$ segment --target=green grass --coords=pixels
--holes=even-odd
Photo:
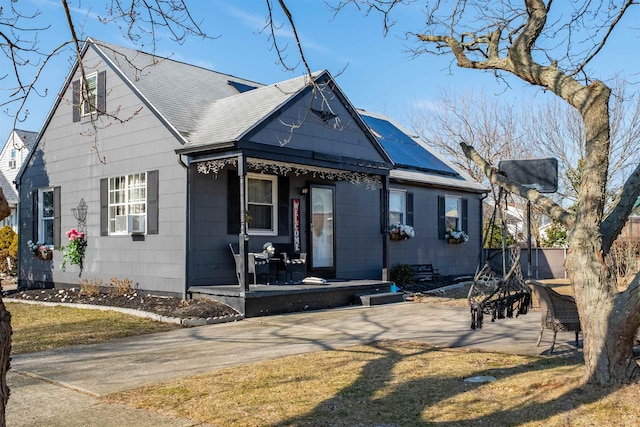
[[[342,349],[298,355],[222,370],[107,396],[103,400],[222,426],[422,426],[429,425],[462,426],[492,425],[551,426],[611,425],[630,426],[640,425],[640,407],[636,404],[640,385],[634,384],[611,390],[580,386],[584,365],[575,359],[562,357],[522,356],[463,350],[435,348],[423,343],[389,341]],[[168,330],[179,327],[113,312],[10,303],[6,306],[13,315],[13,354],[24,353],[77,344],[96,343],[116,338]],[[479,375],[496,377],[496,381],[489,383],[468,383],[463,379]]]
[[[434,348],[425,344],[406,342],[383,342],[370,345],[293,356],[246,366],[236,367],[107,396],[106,400],[222,426],[414,426],[435,425],[466,426],[489,425],[496,426],[519,425],[527,426],[608,425],[635,426],[640,422],[640,409],[636,403],[640,386],[632,385],[616,390],[604,390],[579,386],[584,366],[575,359],[523,356]],[[496,381],[489,383],[468,383],[463,379],[479,375],[496,377]]]
[[[35,305],[20,303],[6,303],[6,307],[12,316],[12,353],[17,354],[34,352],[72,345],[97,343],[118,338],[165,331],[178,328],[178,325],[163,323],[110,311],[79,309],[67,307]]]

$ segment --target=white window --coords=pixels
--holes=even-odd
[[[406,192],[401,190],[395,190],[391,189],[389,195],[389,224],[392,225],[400,223],[402,224],[406,224],[407,217],[406,212]]]
[[[137,173],[123,176],[109,178],[109,234],[122,234],[145,233],[147,196],[146,173]]]
[[[247,196],[248,226],[250,234],[277,235],[277,176],[257,174],[247,174]]]
[[[462,211],[461,206],[461,198],[456,197],[445,196],[445,229],[447,232],[452,231],[462,231],[461,214]]]
[[[38,242],[49,246],[53,246],[54,224],[54,191],[51,187],[46,189],[40,189],[38,192]]]
[[[12,169],[16,169],[17,165],[17,151],[16,149],[12,149],[10,153],[9,168]]]
[[[85,116],[97,111],[96,105],[97,93],[97,73],[94,73],[87,76],[86,81],[86,91],[82,91],[82,97],[86,96],[87,98],[83,100],[82,107],[82,115]]]

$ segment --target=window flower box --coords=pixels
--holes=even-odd
[[[409,239],[415,236],[415,230],[410,226],[399,223],[398,224],[392,225],[389,230],[389,235],[391,240],[404,240]]]
[[[467,242],[469,239],[468,235],[463,231],[448,231],[444,238],[447,239],[447,240],[449,244],[461,244]]]

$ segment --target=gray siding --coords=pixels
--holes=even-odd
[[[177,140],[121,79],[89,50],[86,60],[88,70],[107,70],[107,111],[127,121],[122,123],[104,116],[98,118],[99,129],[95,137],[89,135],[93,130],[87,118],[78,123],[72,123],[71,87],[64,93],[22,178],[20,190],[21,203],[20,208],[21,249],[19,279],[22,286],[42,285],[42,281],[59,285],[78,285],[81,279],[100,280],[106,283],[113,277],[130,279],[141,289],[165,293],[182,294],[185,290],[185,261],[186,171],[180,166],[173,150],[180,146]],[[159,170],[159,235],[145,235],[144,240],[135,240],[130,236],[100,236],[100,178]],[[58,185],[61,189],[61,227],[62,245],[66,243],[65,231],[78,226],[71,210],[83,199],[88,204],[87,225],[88,246],[81,278],[77,266],[68,266],[66,273],[60,270],[61,252],[56,249],[53,261],[44,261],[32,258],[25,241],[32,239],[33,213],[31,195],[35,189]]]
[[[403,189],[413,192],[414,204],[414,228],[417,235],[412,239],[396,241],[390,240],[388,244],[389,252],[389,267],[396,263],[405,264],[433,264],[434,268],[438,268],[441,275],[453,275],[458,276],[471,274],[475,272],[480,250],[482,236],[481,223],[481,195],[457,191],[393,183],[389,186],[393,189]],[[468,200],[468,229],[469,241],[463,244],[449,244],[446,240],[438,239],[438,196],[446,196],[461,197]]]
[[[380,279],[382,267],[382,239],[379,216],[380,206],[379,190],[368,190],[363,187],[345,182],[336,183],[315,179],[310,176],[301,176],[289,175],[289,215],[291,215],[292,199],[301,199],[301,242],[302,252],[309,252],[308,238],[309,226],[309,217],[307,201],[300,193],[300,189],[311,184],[336,185],[336,277],[346,279]],[[190,244],[190,285],[215,285],[236,283],[234,262],[228,245],[232,243],[237,249],[238,234],[227,234],[227,172],[230,168],[225,168],[216,177],[191,172],[191,232],[192,238]],[[277,253],[284,251],[291,252],[293,243],[292,222],[290,221],[288,234],[276,236],[250,236],[248,246],[250,252],[261,252],[264,242],[269,241],[273,243]]]
[[[378,162],[384,162],[383,158],[373,145],[348,111],[335,95],[326,95],[330,98],[331,109],[337,116],[338,122],[333,119],[326,124],[314,113],[308,109],[311,102],[311,94],[309,93],[287,108],[251,137],[251,141],[277,147],[284,146],[288,148],[311,151]],[[320,110],[324,108],[319,104],[312,107]],[[328,111],[326,105],[323,110]],[[293,132],[291,126],[295,126]]]

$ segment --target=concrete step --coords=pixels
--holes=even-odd
[[[362,295],[360,297],[361,302],[363,306],[368,306],[384,304],[400,302],[404,302],[404,294],[401,292],[387,292],[385,293],[378,293],[374,294]]]

